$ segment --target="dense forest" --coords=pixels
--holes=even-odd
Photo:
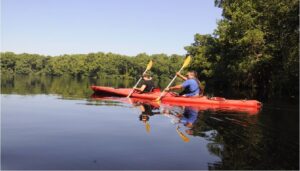
[[[191,67],[199,72],[202,77],[207,78],[212,78],[215,80],[214,85],[227,86],[254,88],[260,90],[263,96],[276,95],[286,95],[293,98],[298,96],[299,92],[299,0],[245,0],[241,1],[231,0],[215,0],[215,5],[223,10],[222,17],[224,18],[219,21],[216,29],[213,34],[204,35],[196,34],[194,43],[186,47],[187,52],[193,56],[194,60]]]
[[[141,75],[150,60],[153,60],[154,64],[151,71],[154,76],[167,77],[172,76],[181,65],[184,58],[178,55],[174,55],[168,56],[164,54],[150,55],[143,53],[133,57],[110,53],[96,53],[84,54],[66,55],[53,57],[34,54],[15,54],[11,52],[4,53],[1,53],[1,69],[3,73],[18,74],[32,74],[56,76],[70,75],[77,77],[85,77],[83,76],[99,78],[116,76],[121,77],[135,78]]]
[[[196,34],[193,43],[185,48],[188,54],[192,55],[193,61],[189,68],[198,71],[201,80],[209,81],[214,87],[224,88],[231,87],[249,88],[258,90],[261,96],[286,96],[297,99],[299,95],[299,11],[299,0],[271,0],[267,1],[263,0],[245,0],[241,1],[227,0],[215,0],[215,5],[223,10],[222,19],[218,21],[218,25],[213,34],[205,34],[207,35]],[[135,56],[128,56],[110,53],[98,53],[65,55],[52,57],[33,54],[15,54],[11,52],[3,52],[1,55],[1,72],[12,74],[28,74],[59,76],[66,75],[71,75],[75,77],[89,77],[98,78],[110,76],[136,78],[142,73],[151,58],[154,62],[152,72],[155,77],[164,78],[169,78],[173,76],[177,69],[181,66],[184,56],[178,55],[171,55],[161,54],[149,55],[142,53]]]

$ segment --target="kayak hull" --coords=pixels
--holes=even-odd
[[[259,101],[255,100],[230,100],[223,98],[219,97],[215,97],[209,98],[205,96],[199,97],[189,97],[175,96],[171,93],[166,93],[166,94],[161,100],[162,103],[166,103],[175,105],[194,106],[199,106],[197,107],[205,106],[209,106],[212,108],[221,108],[226,109],[224,108],[231,109],[229,108],[238,109],[247,109],[245,108],[251,109],[254,111],[259,111],[262,105]],[[130,88],[116,88],[100,86],[91,86],[91,88],[96,94],[101,95],[107,95],[114,96],[125,97],[133,90]],[[146,100],[153,100],[157,99],[160,95],[161,92],[141,93],[134,92],[131,96],[133,98],[140,98]]]

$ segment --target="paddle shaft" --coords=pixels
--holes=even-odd
[[[159,100],[165,95],[166,89],[168,89],[170,87],[177,77],[177,73],[168,85],[163,91],[160,95],[157,100]],[[178,72],[180,73],[184,67],[183,65],[180,70]]]
[[[134,86],[132,90],[128,95],[127,98],[129,98],[133,93],[135,89],[138,85],[142,79],[142,77],[140,77],[138,81]],[[146,69],[143,73],[143,75],[149,70]]]

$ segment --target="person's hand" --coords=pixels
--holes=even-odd
[[[166,88],[165,91],[170,91],[170,88]]]
[[[181,76],[180,72],[176,72],[177,77],[178,76]]]
[[[165,109],[161,112],[165,114],[170,114],[170,111],[167,109]]]
[[[181,118],[183,117],[183,114],[176,114],[176,117]]]

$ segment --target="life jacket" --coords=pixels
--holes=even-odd
[[[195,78],[193,79],[197,82],[200,92],[199,90],[199,95],[202,96],[203,96],[204,92],[204,89],[205,87],[202,88],[201,85],[201,83],[199,79]]]

